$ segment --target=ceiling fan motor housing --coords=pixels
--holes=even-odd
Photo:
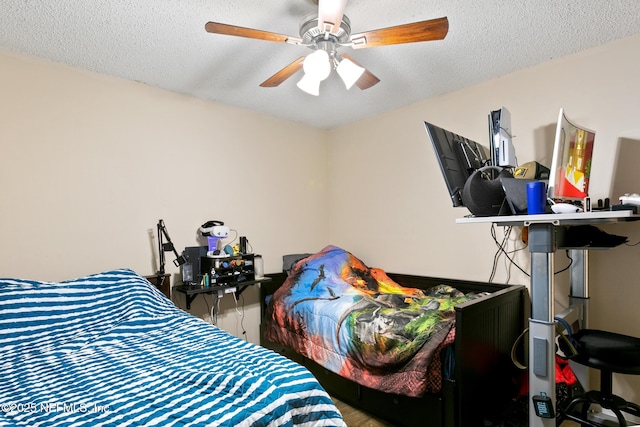
[[[351,32],[350,21],[346,15],[343,15],[339,30],[335,33],[329,33],[320,29],[318,26],[318,14],[314,13],[306,16],[300,24],[299,33],[305,45],[309,44],[312,45],[328,36],[334,43],[348,43]]]

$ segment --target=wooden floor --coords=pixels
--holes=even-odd
[[[363,411],[357,409],[335,398],[332,398],[343,416],[345,422],[348,427],[394,427],[393,424],[377,418]],[[579,424],[569,420],[562,422],[561,427],[579,427]]]
[[[365,412],[352,407],[349,405],[337,399],[332,397],[336,405],[342,414],[345,421],[348,427],[394,427],[393,425],[385,421],[372,416]]]

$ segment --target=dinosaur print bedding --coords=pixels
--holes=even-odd
[[[422,290],[404,287],[390,279],[383,270],[369,267],[349,252],[334,246],[328,246],[319,252],[297,262],[285,282],[273,295],[268,305],[265,338],[287,346],[331,371],[367,387],[387,392],[417,397],[440,386],[438,382],[430,381],[429,368],[432,361],[439,358],[440,348],[453,341],[455,317],[454,306],[477,295],[467,295],[445,284]]]

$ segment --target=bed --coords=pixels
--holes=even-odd
[[[344,421],[331,399],[307,369],[263,347],[246,342],[179,309],[148,281],[131,270],[119,269],[59,283],[14,279],[0,279],[0,426],[345,426]]]
[[[331,395],[349,404],[383,418],[398,426],[435,426],[491,426],[518,391],[513,379],[520,374],[511,362],[511,347],[524,327],[526,296],[525,287],[391,273],[367,266],[351,253],[335,246],[328,246],[297,261],[289,272],[269,275],[273,280],[261,287],[262,312],[261,344],[282,354],[307,367]]]

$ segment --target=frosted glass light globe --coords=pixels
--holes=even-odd
[[[329,75],[331,71],[331,67],[328,53],[322,49],[318,49],[306,57],[303,64],[303,69],[306,75],[319,81],[325,80]]]

